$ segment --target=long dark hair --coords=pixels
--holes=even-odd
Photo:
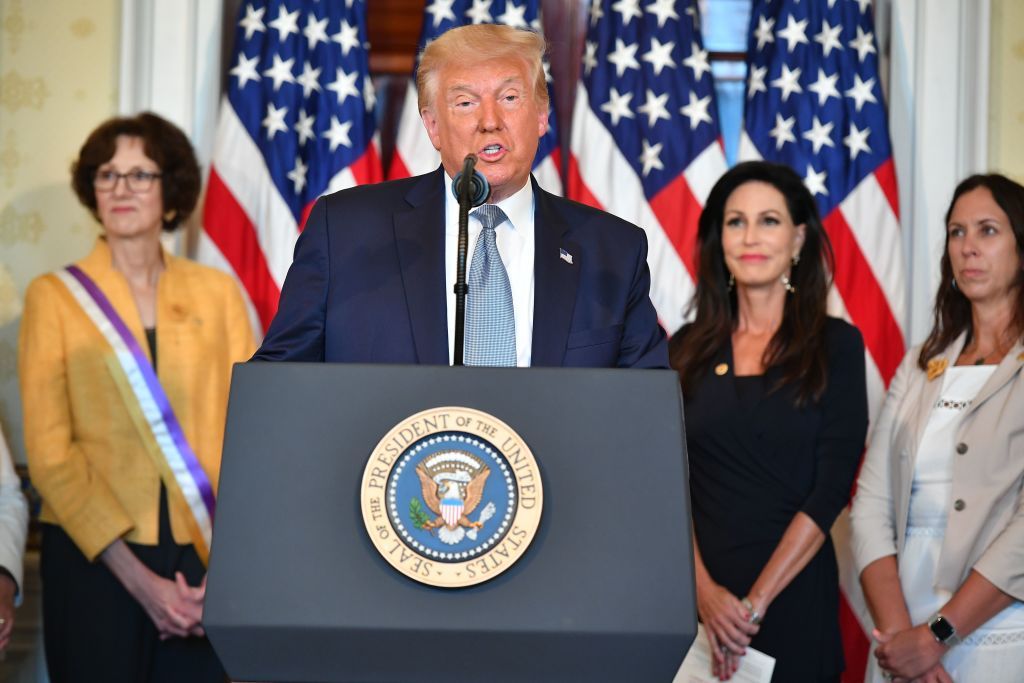
[[[670,363],[680,374],[684,393],[689,393],[706,372],[718,351],[729,342],[737,323],[738,309],[736,293],[730,289],[722,244],[722,232],[726,200],[740,186],[749,182],[765,182],[782,193],[794,224],[807,226],[798,266],[793,267],[790,279],[796,291],[787,295],[781,324],[765,349],[763,366],[782,368],[781,385],[793,383],[797,388],[797,404],[821,398],[827,383],[827,354],[824,341],[827,296],[834,262],[832,247],[822,225],[815,201],[799,176],[789,166],[761,161],[740,163],[723,175],[712,189],[699,220],[697,243],[699,255],[696,293],[688,311],[696,316],[683,335],[676,335],[670,348]]]
[[[926,369],[928,361],[943,351],[966,330],[969,338],[972,333],[971,303],[959,289],[955,288],[948,248],[949,234],[947,229],[944,249],[940,265],[941,279],[936,296],[932,331],[922,346],[917,362],[921,369]],[[1001,174],[976,174],[965,179],[956,188],[945,217],[945,223],[947,227],[955,205],[961,196],[978,188],[986,188],[999,206],[1007,215],[1015,237],[1018,259],[1024,265],[1024,187]],[[1024,334],[1024,268],[1018,270],[1016,282],[1017,298],[1011,330],[1017,335]]]

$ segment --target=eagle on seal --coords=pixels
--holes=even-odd
[[[490,473],[490,468],[484,467],[468,481],[463,484],[453,479],[443,479],[436,481],[429,474],[421,462],[415,469],[421,483],[423,499],[427,506],[437,517],[432,521],[425,524],[423,528],[429,531],[438,528],[452,532],[458,531],[464,533],[461,527],[476,529],[481,527],[484,523],[471,521],[468,517],[478,506],[482,498],[486,481]],[[460,541],[463,533],[458,533]]]

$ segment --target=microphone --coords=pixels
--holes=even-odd
[[[485,203],[490,194],[490,186],[484,175],[474,169],[478,158],[472,153],[465,156],[463,170],[454,176],[452,187],[452,191],[456,199],[462,202],[464,192],[472,208]]]

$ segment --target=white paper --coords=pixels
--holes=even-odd
[[[718,679],[711,674],[712,659],[707,639],[702,625],[698,623],[698,629],[696,637],[672,683],[719,683]],[[740,666],[730,679],[730,683],[770,683],[775,664],[775,659],[751,647],[746,647],[746,653],[740,660]]]

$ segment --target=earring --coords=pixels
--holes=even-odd
[[[174,209],[171,209],[163,214],[163,218],[164,222],[169,223],[174,220],[178,212]]]
[[[794,267],[795,267],[799,264],[800,258],[800,257],[799,253],[795,253],[797,254],[794,254],[791,260],[793,268]]]
[[[955,278],[951,278],[951,286],[953,290],[958,290],[958,287],[957,282]]]
[[[728,291],[732,291],[734,289],[735,285],[735,280],[734,276],[730,271],[729,276],[727,288]]]
[[[791,282],[789,274],[784,274],[781,278],[782,285],[788,293],[792,294],[796,292],[796,288]]]

